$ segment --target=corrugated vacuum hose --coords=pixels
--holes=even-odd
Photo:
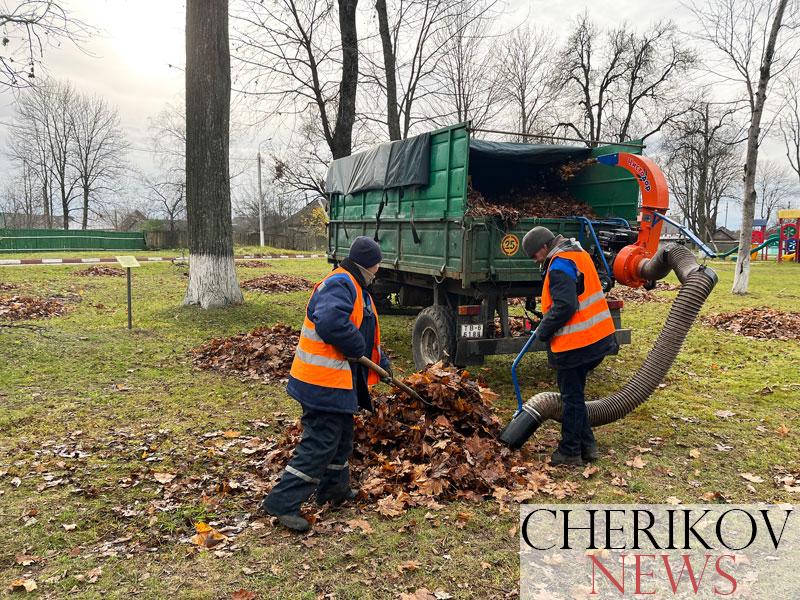
[[[670,311],[660,335],[641,367],[622,389],[609,397],[587,402],[589,421],[593,427],[607,424],[622,418],[648,399],[667,374],[701,308],[717,283],[717,276],[712,269],[699,265],[693,253],[682,245],[671,244],[658,250],[652,258],[644,261],[640,271],[642,279],[655,281],[674,271],[682,285]],[[559,392],[543,392],[532,397],[524,404],[523,408],[500,434],[500,440],[513,448],[519,448],[548,419],[561,420],[563,407]]]

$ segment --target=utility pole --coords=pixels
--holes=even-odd
[[[729,203],[726,199],[725,206],[725,226],[727,229],[728,221],[728,211]]]
[[[258,175],[258,205],[259,227],[259,238],[261,247],[265,246],[263,218],[263,198],[262,187],[261,164],[261,159],[260,146],[257,153]]]

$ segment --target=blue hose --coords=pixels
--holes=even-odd
[[[533,331],[521,350],[512,363],[511,372],[512,380],[518,404],[515,416],[522,410],[523,403],[519,384],[516,372],[517,367],[524,355],[529,351],[530,347],[535,339],[535,331]]]

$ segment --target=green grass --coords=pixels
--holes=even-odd
[[[182,542],[196,520],[222,518],[224,525],[256,507],[234,494],[220,499],[214,488],[222,479],[259,480],[244,456],[235,449],[214,452],[202,434],[223,429],[277,440],[286,418],[299,415],[299,406],[285,394],[283,386],[193,370],[186,351],[208,339],[282,321],[299,326],[307,292],[273,295],[245,291],[246,304],[226,310],[205,311],[182,307],[186,266],[156,263],[134,272],[134,331],[126,331],[124,278],[79,278],[72,274],[82,266],[0,267],[0,281],[18,284],[21,293],[37,295],[68,294],[72,308],[66,316],[0,328],[0,473],[0,513],[5,521],[5,538],[0,557],[0,587],[29,572],[49,597],[219,598],[243,587],[265,598],[316,598],[329,593],[338,598],[392,598],[420,587],[445,590],[458,598],[501,597],[517,588],[516,506],[454,502],[430,514],[416,509],[395,520],[350,508],[323,517],[337,523],[306,539],[270,528],[248,528],[237,537],[230,555],[219,557],[212,552],[189,555],[190,545]],[[586,480],[579,470],[555,470],[551,476],[580,484],[573,501],[656,503],[673,496],[687,503],[701,501],[703,494],[717,491],[733,502],[798,500],[772,480],[780,468],[798,471],[800,342],[754,341],[695,325],[661,390],[626,418],[595,431],[604,452],[599,472]],[[800,311],[799,266],[755,263],[747,297],[729,294],[734,263],[713,263],[721,279],[703,313],[757,306]],[[625,305],[624,324],[633,328],[634,343],[604,362],[589,378],[588,393],[594,397],[614,391],[641,363],[663,324],[669,304]],[[172,507],[149,514],[146,507],[163,496],[147,473],[166,470],[187,479],[209,477],[203,492],[177,497]],[[496,409],[504,420],[512,416],[514,404],[509,372],[511,357],[493,357],[476,370],[500,396]],[[413,317],[382,317],[384,342],[397,354],[397,371],[411,371],[410,330]],[[556,387],[544,354],[527,356],[520,370],[525,395]],[[324,260],[274,261],[269,270],[320,278],[329,268]],[[545,450],[558,440],[558,427],[551,422],[536,433],[536,441]],[[370,535],[341,531],[346,519],[366,518],[374,530]],[[641,448],[650,447],[643,470],[625,466]],[[15,565],[15,554],[40,555],[41,561],[30,567]],[[741,472],[749,472],[764,478],[749,491]],[[473,516],[463,529],[455,527],[456,515],[464,510]],[[259,276],[265,269],[239,268],[241,279]],[[113,556],[112,540],[133,536],[119,547],[130,549]],[[95,584],[84,576],[96,566],[103,570]],[[418,570],[400,572],[399,565],[418,560]],[[611,485],[617,474],[627,481],[627,487]],[[714,415],[720,409],[736,413],[727,419]],[[782,437],[775,431],[784,424],[790,432]],[[46,488],[49,479],[66,482]],[[544,495],[532,501],[553,502]],[[733,448],[718,452],[716,444]]]
[[[188,249],[141,250],[100,250],[74,251],[69,249],[49,251],[13,252],[0,252],[0,259],[13,259],[32,258],[36,259],[47,258],[98,258],[113,257],[121,255],[127,255],[160,257],[188,256]],[[302,251],[282,249],[269,246],[235,246],[234,251],[235,255],[254,254],[275,254],[292,256],[298,254],[324,254],[325,250],[311,251]]]

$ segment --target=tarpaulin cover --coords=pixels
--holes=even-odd
[[[350,194],[367,190],[383,190],[399,187],[428,185],[430,173],[430,132],[412,138],[378,145],[359,153],[333,161],[330,165],[326,180],[325,190],[327,194]]]
[[[570,146],[500,142],[472,139],[470,143],[470,165],[488,161],[524,163],[530,165],[549,165],[588,158],[592,150],[582,146]]]

